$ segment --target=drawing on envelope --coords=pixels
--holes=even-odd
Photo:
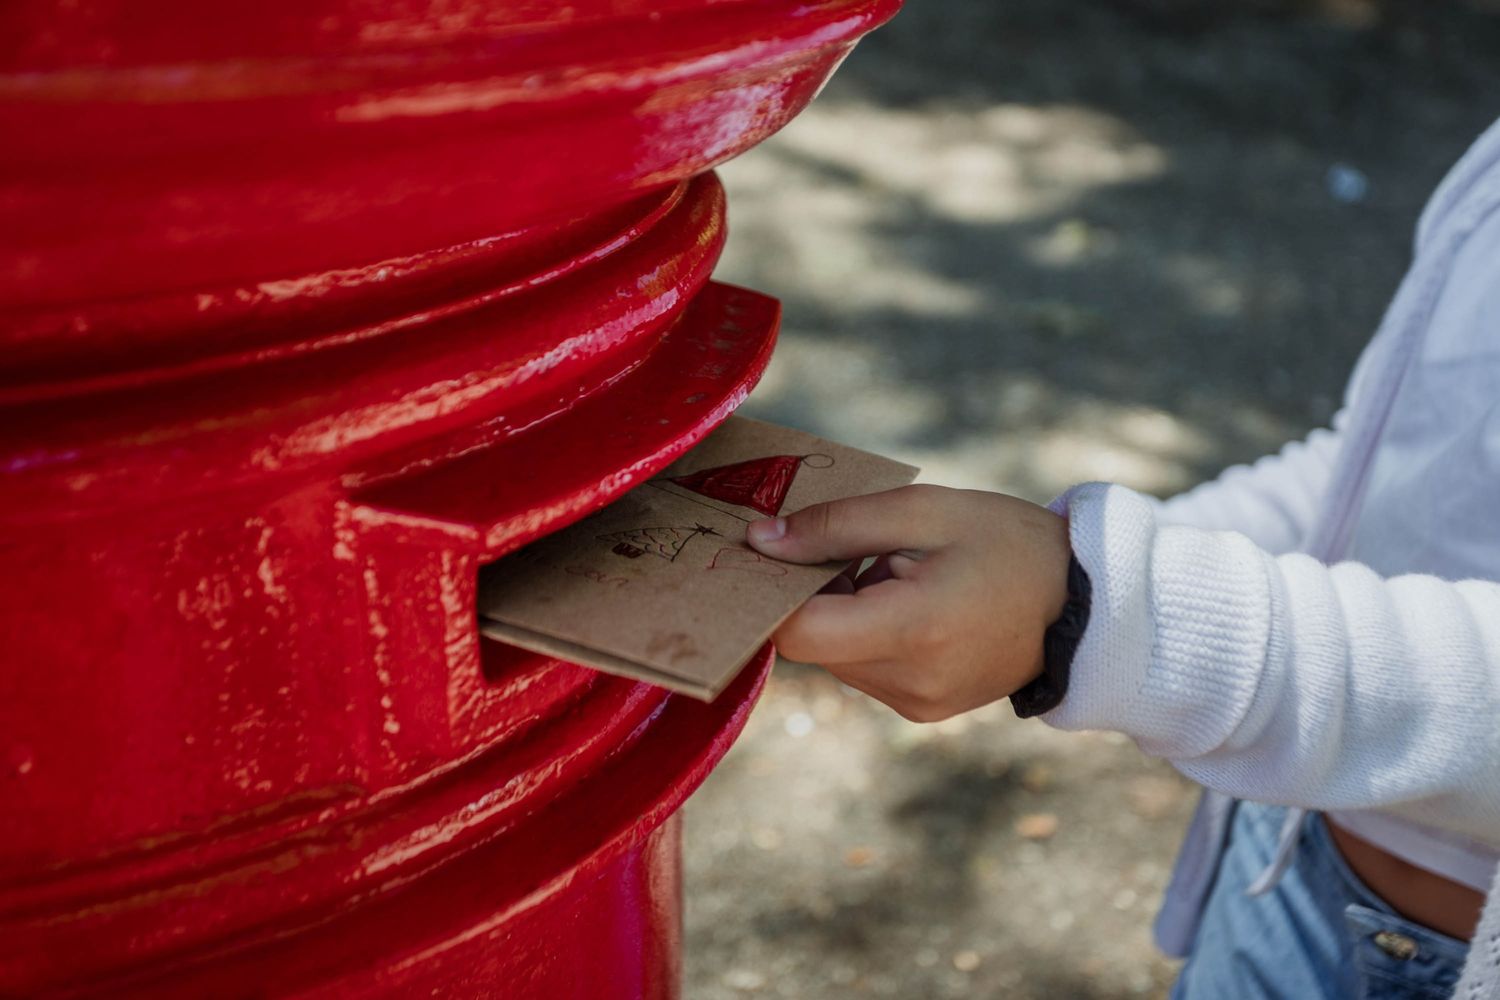
[[[796,431],[735,416],[657,476],[590,516],[482,569],[479,590],[480,630],[491,638],[546,655],[651,682],[709,700],[727,685],[786,616],[843,568],[842,564],[795,565],[764,557],[744,543],[746,523],[760,517],[793,512],[819,502],[906,485],[916,476],[915,468]]]

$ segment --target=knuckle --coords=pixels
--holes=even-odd
[[[892,702],[890,707],[900,716],[908,722],[917,723],[923,723],[927,721],[924,714],[916,704],[903,700]]]
[[[945,704],[934,706],[928,714],[928,722],[932,723],[943,722],[960,714],[961,709],[954,705],[945,703]]]
[[[950,489],[932,484],[913,484],[899,488],[896,492],[901,498],[913,507],[930,508],[936,504],[940,504],[954,492]]]
[[[833,537],[837,527],[839,518],[835,510],[835,504],[825,502],[814,505],[800,512],[791,523],[791,530],[802,536],[799,540],[822,547]]]
[[[928,665],[913,671],[905,680],[903,687],[903,695],[914,703],[930,707],[943,703],[947,698],[949,685],[941,670]]]
[[[908,695],[892,706],[896,712],[909,722],[924,724],[940,722],[952,717],[956,712],[940,701]]]
[[[777,651],[783,658],[800,663],[815,663],[816,644],[812,642],[799,616],[794,615],[777,630],[773,638],[774,645]]]
[[[845,520],[840,504],[832,502],[828,502],[818,505],[818,525],[820,537],[826,541],[837,537]]]

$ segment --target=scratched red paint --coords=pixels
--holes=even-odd
[[[274,0],[248,5],[152,0],[11,0],[0,12],[0,582],[0,996],[330,996],[676,997],[680,955],[677,808],[735,739],[764,678],[770,651],[712,706],[479,640],[473,606],[477,566],[584,515],[662,468],[730,413],[762,373],[777,329],[775,301],[708,280],[724,239],[724,193],[707,168],[761,140],[800,110],[858,37],[893,13],[898,0],[536,0]]]

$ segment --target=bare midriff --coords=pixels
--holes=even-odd
[[[1330,819],[1327,824],[1333,840],[1349,866],[1360,879],[1402,917],[1462,941],[1470,941],[1476,928],[1484,902],[1484,895],[1476,890],[1411,864],[1341,828]]]

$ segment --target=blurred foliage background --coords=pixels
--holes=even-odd
[[[783,133],[725,168],[732,238],[717,276],[777,295],[786,304],[782,340],[769,374],[744,411],[918,463],[926,481],[1012,492],[1041,502],[1074,482],[1101,478],[1168,495],[1327,421],[1406,264],[1417,213],[1444,171],[1500,112],[1500,4],[1431,0],[908,0],[908,9],[858,48],[820,99]],[[1016,720],[1004,704],[934,726],[914,726],[812,669],[781,663],[743,739],[687,808],[686,997],[1116,998],[1165,995],[1175,968],[1151,949],[1148,928],[1194,793],[1168,768],[1110,734],[1070,736]]]

